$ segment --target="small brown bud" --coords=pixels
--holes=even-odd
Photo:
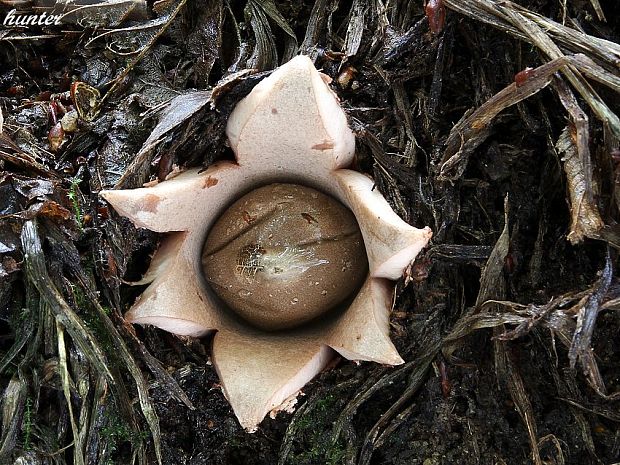
[[[60,122],[58,122],[51,128],[48,134],[48,139],[50,147],[50,151],[57,152],[64,141],[64,131]]]

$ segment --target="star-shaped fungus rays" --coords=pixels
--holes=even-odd
[[[366,175],[347,169],[354,157],[355,139],[336,97],[328,86],[329,78],[316,70],[308,57],[298,56],[276,70],[237,105],[228,122],[227,134],[238,162],[219,162],[204,171],[189,170],[152,187],[129,190],[108,190],[100,193],[120,214],[129,218],[136,226],[169,233],[153,258],[148,271],[140,283],[150,285],[124,317],[131,323],[154,325],[178,335],[201,336],[215,331],[212,358],[225,394],[241,424],[248,430],[254,429],[267,413],[277,408],[324,368],[336,351],[346,358],[395,365],[403,362],[389,338],[389,313],[392,305],[393,283],[427,243],[432,234],[429,228],[419,229],[410,226],[397,216]],[[338,200],[352,212],[358,223],[368,260],[368,275],[359,289],[339,312],[332,312],[295,328],[272,331],[258,329],[235,315],[211,289],[202,267],[202,255],[206,237],[216,221],[229,206],[249,192],[272,183],[293,183],[313,188]]]

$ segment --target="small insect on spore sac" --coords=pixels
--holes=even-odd
[[[213,292],[218,295],[230,310],[252,325],[270,331],[299,326],[333,310],[357,292],[367,275],[368,263],[363,239],[355,217],[346,207],[333,198],[308,187],[291,184],[271,184],[252,191],[233,203],[215,223],[209,232],[203,248],[202,267],[205,280]],[[341,263],[351,264],[343,272]],[[331,289],[329,293],[321,292],[327,288]]]

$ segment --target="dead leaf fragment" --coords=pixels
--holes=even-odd
[[[565,127],[556,144],[556,148],[559,153],[563,154],[564,170],[567,177],[571,215],[571,224],[568,239],[573,245],[583,241],[584,237],[596,238],[603,227],[604,223],[596,206],[589,198],[587,189],[586,178],[583,169],[583,165],[579,157],[577,147],[575,143],[576,137],[569,126]]]

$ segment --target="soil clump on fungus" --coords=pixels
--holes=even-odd
[[[620,286],[617,278],[620,206],[620,5],[613,1],[488,0],[372,1],[184,1],[98,5],[67,16],[61,26],[0,27],[0,463],[57,464],[406,464],[610,464],[620,462]],[[418,227],[431,226],[434,237],[397,286],[390,335],[406,363],[395,368],[339,360],[305,387],[295,411],[264,420],[255,434],[246,434],[232,414],[209,360],[210,338],[180,338],[150,327],[131,327],[121,317],[145,287],[126,284],[141,279],[163,235],[134,227],[97,196],[100,189],[141,187],[144,183],[161,181],[179,169],[202,167],[233,157],[224,133],[227,118],[237,102],[275,68],[298,53],[308,54],[329,77],[356,134],[356,169],[373,176],[380,191],[404,220]],[[2,19],[12,10],[1,6]]]

